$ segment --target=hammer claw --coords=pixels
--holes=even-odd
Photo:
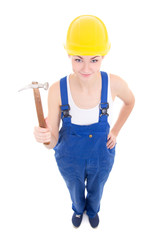
[[[17,91],[19,92],[23,90],[29,89],[30,88],[34,89],[41,88],[45,88],[43,89],[47,90],[49,86],[48,82],[46,82],[43,84],[36,82],[32,82],[32,83]]]

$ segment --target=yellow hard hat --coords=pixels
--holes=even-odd
[[[69,55],[98,55],[102,56],[106,55],[109,51],[111,46],[111,44],[109,40],[107,30],[105,24],[98,17],[91,15],[81,15],[73,20],[70,25],[68,29],[65,47],[66,50]]]

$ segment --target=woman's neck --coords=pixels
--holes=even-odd
[[[77,87],[83,92],[94,92],[92,91],[97,90],[97,88],[101,87],[101,76],[100,72],[97,72],[92,78],[84,79],[84,80],[80,78],[74,73],[70,75],[70,77],[74,82],[74,83],[76,86]]]

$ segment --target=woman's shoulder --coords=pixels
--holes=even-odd
[[[48,92],[49,96],[50,96],[56,100],[59,104],[59,106],[63,104],[61,102],[61,98],[60,83],[61,79],[65,78],[63,77],[53,83],[50,87],[49,90],[49,94]],[[66,75],[65,77],[72,75],[70,74],[71,75]]]
[[[128,85],[127,84],[124,80],[124,79],[117,75],[112,73],[109,73],[110,83],[110,87],[112,95],[112,98],[115,99],[115,98],[117,95],[117,94],[121,88],[123,88],[124,85]]]
[[[61,101],[60,86],[60,80],[59,80],[55,82],[49,87],[48,98],[55,101],[60,105],[61,105]]]
[[[117,75],[112,73],[109,73],[110,81],[113,83],[115,83],[121,79],[120,76]]]
[[[114,89],[118,89],[124,86],[125,85],[127,85],[126,81],[121,77],[115,74],[110,73],[109,75],[110,77],[110,83],[112,88]]]
[[[117,96],[118,97],[126,103],[127,103],[134,98],[134,97],[126,81],[121,77],[115,74],[110,74],[110,81],[111,89],[114,99]]]

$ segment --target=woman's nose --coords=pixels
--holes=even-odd
[[[89,64],[90,63],[84,63],[83,66],[83,71],[84,73],[88,73],[90,69]]]

